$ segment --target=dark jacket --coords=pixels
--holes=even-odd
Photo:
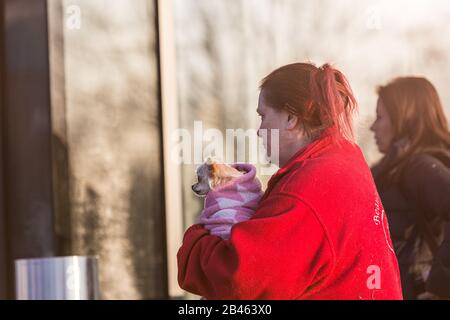
[[[402,282],[404,299],[414,299],[426,290],[443,298],[450,298],[450,233],[448,220],[450,220],[450,152],[446,151],[420,154],[412,156],[395,182],[386,182],[383,178],[383,161],[372,169],[380,196],[388,218],[392,240],[399,264]]]

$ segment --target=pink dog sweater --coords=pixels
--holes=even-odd
[[[205,228],[209,230],[212,235],[216,235],[229,240],[232,226],[238,222],[245,221],[251,218],[263,194],[260,181],[256,176],[256,169],[253,165],[244,163],[239,163],[230,165],[238,170],[246,172],[245,174],[239,177],[235,178],[231,181],[208,192],[204,204],[204,208],[198,220],[198,224],[204,224]]]

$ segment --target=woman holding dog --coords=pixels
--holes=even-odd
[[[394,248],[398,258],[402,282],[404,299],[417,299],[450,298],[450,224],[446,221],[450,220],[450,134],[447,121],[437,91],[427,79],[418,77],[401,77],[378,89],[377,118],[371,128],[374,132],[378,148],[385,155],[373,169],[375,180],[388,217]]]
[[[309,63],[296,63],[284,66],[272,72],[262,81],[257,112],[261,117],[260,131],[267,130],[266,150],[273,150],[274,144],[278,143],[280,169],[272,176],[252,218],[234,225],[228,240],[212,234],[201,224],[195,224],[187,230],[178,253],[179,284],[183,289],[210,299],[402,299],[402,294],[398,266],[389,233],[387,220],[370,171],[360,150],[355,144],[352,127],[352,116],[357,107],[352,91],[344,75],[338,70],[327,64],[319,68]],[[278,130],[279,141],[271,141],[271,130]]]

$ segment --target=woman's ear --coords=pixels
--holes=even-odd
[[[289,113],[286,125],[286,129],[288,130],[292,130],[298,127],[298,125],[299,121],[298,116]]]

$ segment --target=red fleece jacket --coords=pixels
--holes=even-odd
[[[359,148],[343,139],[339,145],[332,142],[330,136],[325,136],[298,152],[270,180],[266,191],[253,217],[249,220],[234,225],[229,241],[212,235],[200,224],[193,225],[185,233],[182,245],[178,253],[178,280],[181,288],[209,299],[402,299],[399,271],[389,234],[388,223],[369,169]]]

